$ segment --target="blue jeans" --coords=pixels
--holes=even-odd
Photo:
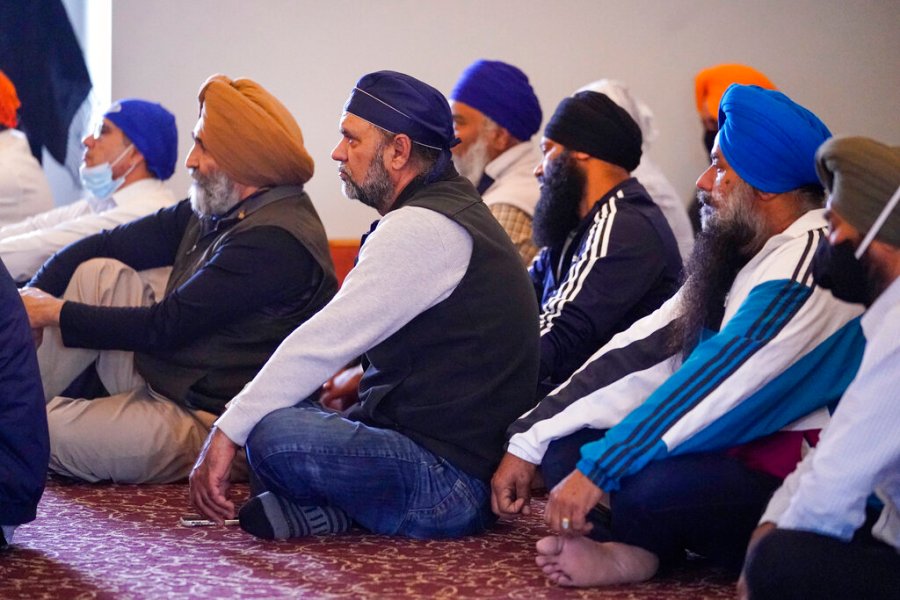
[[[295,406],[272,412],[258,423],[247,440],[246,448],[249,464],[259,483],[269,491],[300,506],[329,506],[341,509],[358,524],[374,533],[422,538],[448,538],[480,533],[495,521],[490,509],[490,490],[487,483],[469,475],[396,431],[368,426],[323,409],[307,400]]]

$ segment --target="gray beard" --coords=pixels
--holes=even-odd
[[[352,175],[347,167],[341,167],[348,178],[342,181],[342,192],[349,199],[355,199],[370,207],[374,208],[382,214],[385,208],[392,198],[393,190],[393,184],[388,173],[383,164],[383,155],[386,144],[381,144],[377,149],[363,180],[359,185],[352,180]]]
[[[193,180],[189,192],[192,209],[201,217],[220,216],[226,214],[241,201],[235,182],[222,171],[217,170],[206,178],[198,173],[192,174]]]

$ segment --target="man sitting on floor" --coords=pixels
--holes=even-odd
[[[527,510],[531,480],[539,464],[551,493],[544,518],[558,535],[539,540],[537,562],[551,581],[572,587],[644,581],[689,550],[739,569],[748,538],[772,491],[799,460],[807,431],[819,429],[828,415],[820,408],[840,397],[859,362],[864,342],[857,322],[861,306],[845,303],[813,284],[809,266],[817,241],[824,236],[823,196],[814,167],[815,149],[831,134],[818,118],[780,93],[736,84],[723,97],[711,165],[697,180],[703,211],[703,230],[692,253],[683,289],[660,309],[610,341],[563,386],[512,425],[508,452],[493,479],[493,504],[498,515],[511,515]]]
[[[90,196],[73,203],[50,210],[0,228],[0,255],[16,282],[27,282],[51,255],[69,244],[88,236],[147,215],[174,204],[176,199],[163,182],[172,176],[177,159],[177,131],[174,116],[159,104],[137,99],[125,99],[114,103],[106,112],[96,131],[83,139],[85,149],[81,171],[82,184]]]
[[[331,299],[337,287],[324,229],[302,185],[313,175],[313,162],[304,147],[301,129],[284,106],[254,81],[213,76],[200,89],[200,118],[193,132],[194,144],[185,164],[194,178],[190,199],[152,215],[72,244],[51,258],[22,292],[33,328],[47,328],[38,353],[52,440],[51,470],[89,481],[109,480],[134,483],[167,482],[185,479],[211,425],[224,406],[254,376],[284,338]],[[77,375],[93,363],[109,396],[91,400],[57,397]],[[138,271],[172,265],[164,297],[157,302]]]
[[[587,90],[562,101],[546,126],[541,143],[543,159],[534,172],[542,184],[534,221],[534,239],[543,248],[529,270],[541,308],[541,362],[538,397],[542,397],[569,377],[580,365],[615,334],[628,328],[633,322],[653,312],[676,291],[682,264],[675,238],[663,214],[640,183],[629,175],[641,161],[642,131],[627,112],[605,95]]]
[[[601,79],[585,86],[578,91],[593,91],[604,94],[629,113],[641,129],[642,137],[642,153],[640,164],[632,171],[631,176],[638,180],[661,210],[671,228],[677,242],[682,259],[687,260],[693,247],[695,234],[689,218],[685,203],[660,168],[647,154],[650,145],[658,136],[653,111],[631,92],[627,85],[619,81],[608,79]]]
[[[455,133],[461,142],[452,149],[454,163],[460,174],[472,181],[486,204],[515,244],[525,265],[530,264],[538,250],[532,239],[532,221],[540,187],[533,176],[533,169],[541,158],[531,139],[541,126],[542,114],[539,102],[527,77],[519,68],[500,61],[479,60],[466,68],[449,95]]]
[[[44,489],[49,455],[49,443],[46,413],[42,396],[38,365],[28,325],[28,320],[15,286],[4,265],[0,260],[0,550],[5,549],[12,540],[16,526],[32,521],[36,515],[36,509]]]
[[[532,402],[538,364],[537,304],[514,245],[469,183],[452,168],[450,148],[456,143],[448,102],[436,89],[405,74],[383,71],[362,76],[348,98],[340,124],[342,138],[331,154],[339,162],[344,194],[375,208],[382,217],[363,242],[357,264],[332,302],[287,338],[256,378],[232,401],[212,431],[191,475],[191,500],[201,512],[220,522],[235,515],[235,506],[228,498],[228,471],[240,445],[245,445],[249,466],[265,490],[240,508],[240,525],[255,536],[278,539],[346,530],[351,520],[376,533],[424,538],[453,537],[480,533],[493,522],[488,481],[502,454],[505,427]],[[325,410],[309,398],[334,371],[361,354],[365,368],[359,387],[360,402],[345,416]]]
[[[817,283],[842,298],[870,306],[861,321],[867,342],[860,369],[842,398],[819,443],[775,493],[753,538],[745,567],[745,591],[751,599],[806,598],[820,600],[836,598],[896,599],[900,593],[900,437],[897,430],[900,414],[897,391],[900,387],[900,148],[891,148],[870,139],[845,137],[829,140],[817,152],[817,166],[822,183],[831,190],[827,214],[831,231],[815,257],[813,274]],[[866,502],[874,492],[880,502]]]

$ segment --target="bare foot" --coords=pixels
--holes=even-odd
[[[657,571],[659,563],[656,555],[642,548],[615,542],[599,543],[583,536],[549,536],[538,541],[536,545],[537,552],[536,563],[553,583],[563,586],[588,587],[640,582],[651,578]]]

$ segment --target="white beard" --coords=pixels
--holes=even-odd
[[[455,167],[460,174],[470,180],[474,185],[478,185],[484,172],[486,166],[489,162],[487,140],[484,134],[480,133],[477,139],[462,156],[454,155],[453,160]]]

